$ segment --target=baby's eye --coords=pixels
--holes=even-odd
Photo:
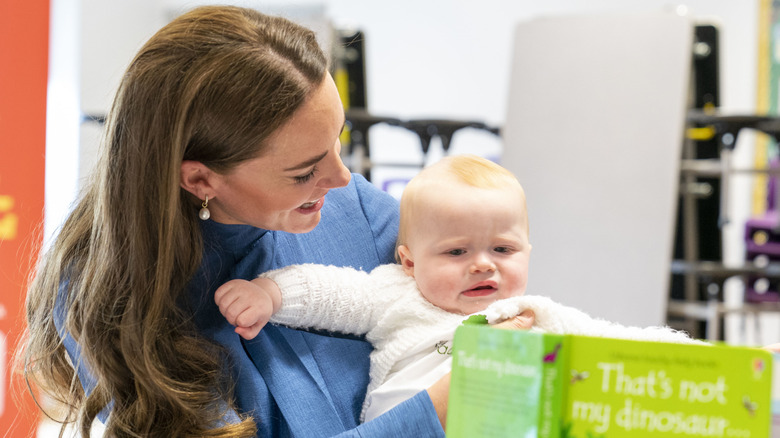
[[[499,246],[494,248],[494,251],[500,253],[510,253],[513,251],[512,248],[504,246]]]
[[[447,254],[454,256],[457,256],[465,254],[466,251],[462,249],[454,249],[447,251]]]

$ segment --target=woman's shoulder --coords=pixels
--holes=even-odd
[[[353,173],[349,183],[346,187],[331,190],[326,199],[332,199],[331,202],[344,203],[351,203],[360,205],[365,212],[388,210],[397,212],[398,208],[398,200],[380,189],[367,180],[363,175]]]
[[[277,233],[281,239],[292,239],[304,243],[306,248],[305,255],[301,261],[340,265],[349,265],[369,271],[379,264],[392,262],[399,219],[398,202],[388,194],[378,189],[359,175],[354,175],[348,186],[330,191],[326,196],[319,223],[311,232],[292,236],[285,233]]]

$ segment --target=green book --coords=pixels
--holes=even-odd
[[[471,325],[458,328],[455,339],[446,432],[448,437],[570,437],[574,438],[679,436],[684,437],[769,437],[771,418],[772,355],[765,350],[743,347],[671,344],[564,335],[541,334]]]

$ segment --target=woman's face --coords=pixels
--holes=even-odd
[[[226,174],[217,175],[216,194],[208,201],[212,220],[228,224],[248,224],[259,228],[297,233],[309,232],[318,224],[325,194],[331,189],[346,186],[350,179],[350,172],[341,161],[339,136],[345,123],[344,112],[334,81],[328,74],[320,85],[288,121],[269,137],[267,148],[259,158],[248,160]]]

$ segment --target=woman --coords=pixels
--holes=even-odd
[[[243,343],[221,316],[212,299],[215,288],[231,278],[250,279],[264,271],[295,263],[316,262],[369,269],[391,260],[397,228],[397,203],[358,176],[351,176],[339,160],[339,136],[345,116],[323,54],[310,31],[284,20],[237,7],[200,7],[176,19],[151,38],[134,59],[125,74],[107,122],[104,150],[94,179],[66,221],[50,250],[41,259],[27,302],[29,337],[24,353],[25,373],[71,406],[70,419],[77,420],[85,437],[96,416],[106,423],[108,436],[329,436],[334,435],[441,436],[448,389],[446,378],[374,421],[358,426],[357,419],[367,383],[369,345],[361,340],[338,338],[268,325],[256,339]]]

